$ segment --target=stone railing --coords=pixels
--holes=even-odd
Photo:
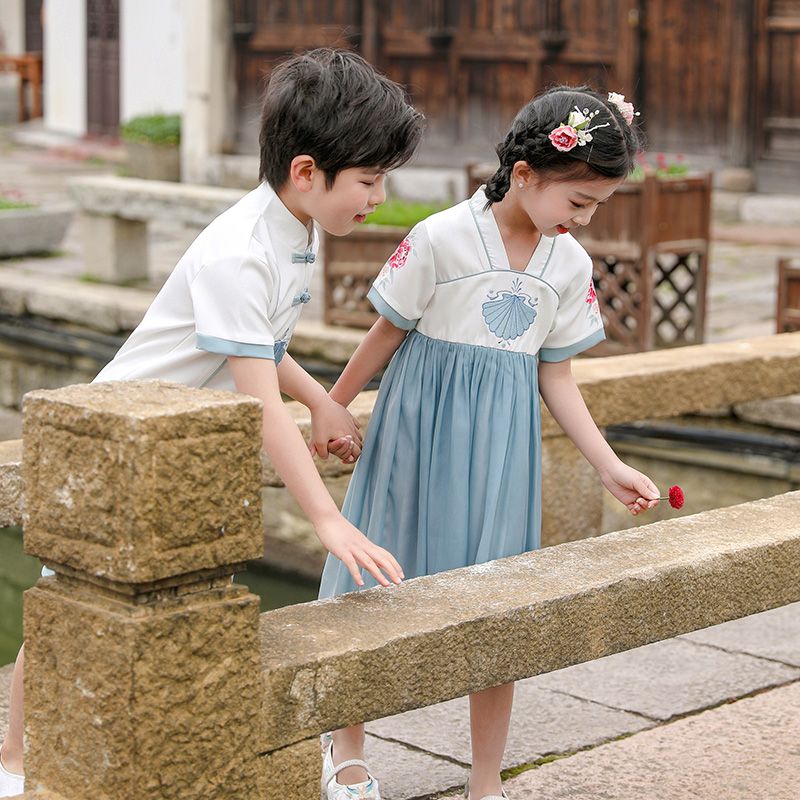
[[[755,400],[778,397],[800,392],[800,333],[597,359],[580,359],[573,361],[573,372],[591,413],[600,426],[713,410]],[[600,533],[602,516],[602,490],[595,474],[543,407],[543,494],[548,498],[543,517],[543,543],[550,544],[580,539]],[[22,514],[22,485],[20,477],[21,441],[0,443],[0,525],[18,524]],[[317,464],[333,495],[342,496],[352,468],[332,459]],[[317,568],[320,555],[313,532],[298,514],[292,531],[305,530],[303,558]],[[267,503],[288,502],[279,488],[282,484],[269,463],[265,461],[263,474]],[[365,427],[369,423],[376,392],[364,392],[350,408]],[[296,403],[288,405],[307,439],[311,430],[307,408]],[[579,506],[573,501],[576,496],[582,497]]]
[[[57,572],[27,592],[25,603],[28,796],[58,800],[131,797],[308,800],[317,796],[321,732],[431,704],[500,683],[531,676],[800,600],[800,492],[587,540],[375,590],[258,615],[258,599],[229,578],[262,548],[259,402],[241,396],[149,382],[77,386],[29,394],[24,410],[25,547]]]

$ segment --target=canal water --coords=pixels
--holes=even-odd
[[[0,528],[0,667],[14,660],[22,641],[22,596],[24,591],[34,585],[40,574],[41,565],[39,560],[23,553],[21,528]],[[236,574],[236,582],[248,586],[251,591],[260,597],[262,611],[317,599],[317,583],[279,573],[259,569]]]

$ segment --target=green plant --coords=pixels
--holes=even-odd
[[[180,144],[181,126],[181,117],[177,115],[170,115],[156,114],[151,115],[135,117],[122,124],[120,130],[122,139],[129,142],[148,143],[165,146],[170,145],[176,145]]]
[[[433,214],[447,207],[446,205],[396,200],[391,200],[378,207],[376,211],[369,215],[366,220],[368,224],[388,225],[405,227],[409,228]]]
[[[0,210],[30,209],[35,207],[33,204],[17,201],[0,196]]]
[[[683,177],[689,173],[689,168],[682,154],[677,154],[671,162],[664,153],[658,152],[655,156],[655,165],[651,163],[646,154],[640,153],[637,157],[637,164],[627,180],[641,183],[647,175],[654,175],[660,179],[665,180]]]

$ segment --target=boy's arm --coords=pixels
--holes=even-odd
[[[356,457],[360,454],[362,442],[359,423],[339,404],[334,402],[322,386],[313,378],[288,354],[284,355],[276,369],[281,391],[305,405],[312,412],[312,423],[311,450],[326,460],[328,455],[328,440],[349,437],[353,444],[350,451]]]
[[[263,403],[262,443],[278,474],[311,522],[324,546],[344,563],[359,586],[364,584],[357,567],[364,567],[383,586],[389,585],[383,571],[397,584],[403,577],[402,570],[392,555],[372,542],[342,516],[324,485],[319,475],[298,428],[285,406],[280,394],[277,372],[273,361],[266,359],[239,357],[228,357],[237,391],[259,398]]]
[[[599,474],[604,486],[635,515],[657,504],[659,492],[654,483],[646,476],[623,463],[617,456],[601,434],[590,414],[571,373],[571,363],[569,359],[557,363],[539,362],[539,386],[541,395],[552,415],[567,435]]]
[[[342,406],[347,407],[381,368],[386,365],[405,338],[408,332],[395,326],[383,317],[380,317],[370,329],[350,359],[343,372],[330,392],[330,397]]]

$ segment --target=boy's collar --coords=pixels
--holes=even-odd
[[[307,227],[290,211],[269,184],[265,181],[259,186],[260,190],[269,201],[265,206],[264,217],[273,233],[279,233],[282,241],[291,247],[294,252],[305,253],[313,249],[317,239],[312,220]]]

